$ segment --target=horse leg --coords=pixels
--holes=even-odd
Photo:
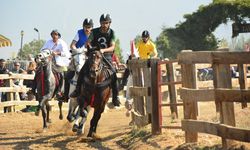
[[[50,106],[47,100],[46,104],[47,116],[46,121],[47,123],[51,123],[51,119],[49,118],[50,110]]]
[[[63,120],[62,107],[63,101],[61,100],[59,100],[58,103],[60,114],[59,115],[59,119],[62,120]]]
[[[47,117],[46,106],[44,105],[41,106],[43,120],[43,127],[44,129],[47,128],[47,123],[46,119]]]
[[[93,137],[93,133],[96,133],[96,130],[98,122],[101,116],[101,112],[96,110],[97,109],[95,109],[92,119],[91,119],[89,132],[87,136],[88,137]]]
[[[87,118],[87,117],[89,110],[86,108],[88,107],[84,108],[83,113],[82,111],[81,119],[80,117],[78,114],[78,119],[77,119],[79,122],[80,118],[81,120],[79,124],[79,126],[77,132],[78,135],[81,135],[83,130],[84,130],[85,125]]]
[[[72,122],[76,119],[73,115],[75,111],[78,104],[76,98],[70,98],[69,107],[67,118],[68,121],[71,122]]]

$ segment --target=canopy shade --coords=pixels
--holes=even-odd
[[[11,40],[0,34],[0,48],[3,47],[12,46],[12,44]]]

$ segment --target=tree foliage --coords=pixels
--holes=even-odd
[[[26,44],[24,44],[22,51],[19,51],[18,56],[20,58],[24,60],[30,59],[28,58],[29,54],[32,54],[34,56],[40,52],[40,50],[44,44],[46,42],[43,40],[34,40]]]
[[[158,37],[156,41],[158,50],[163,51],[164,57],[174,58],[179,51],[186,49],[190,49],[195,51],[208,50],[213,50],[217,48],[218,41],[217,40],[213,33],[218,26],[223,23],[227,23],[230,20],[237,22],[241,22],[245,19],[250,17],[250,5],[249,0],[234,0],[236,1],[228,0],[213,0],[215,1],[207,6],[201,6],[198,11],[191,14],[184,15],[185,20],[183,23],[177,24],[175,28],[165,28],[162,32]]]
[[[115,42],[115,53],[118,57],[121,63],[125,63],[124,62],[122,54],[122,50],[120,46],[120,41],[118,38]]]

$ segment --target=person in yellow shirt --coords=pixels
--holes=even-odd
[[[139,58],[142,59],[146,59],[153,58],[157,57],[157,52],[155,44],[150,40],[150,35],[148,31],[146,30],[145,29],[142,33],[142,38],[139,42],[136,47],[137,47],[139,55]]]

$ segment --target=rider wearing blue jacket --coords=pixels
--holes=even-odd
[[[76,50],[76,49],[84,47],[86,42],[87,41],[93,27],[93,20],[89,18],[86,18],[83,22],[83,29],[78,30],[77,33],[74,38],[70,46],[71,50]],[[75,70],[72,69],[75,68],[70,65],[68,68],[68,71],[66,75],[65,76],[64,96],[63,99],[66,101],[68,101],[69,97],[69,93],[70,81],[74,76],[75,74]]]

